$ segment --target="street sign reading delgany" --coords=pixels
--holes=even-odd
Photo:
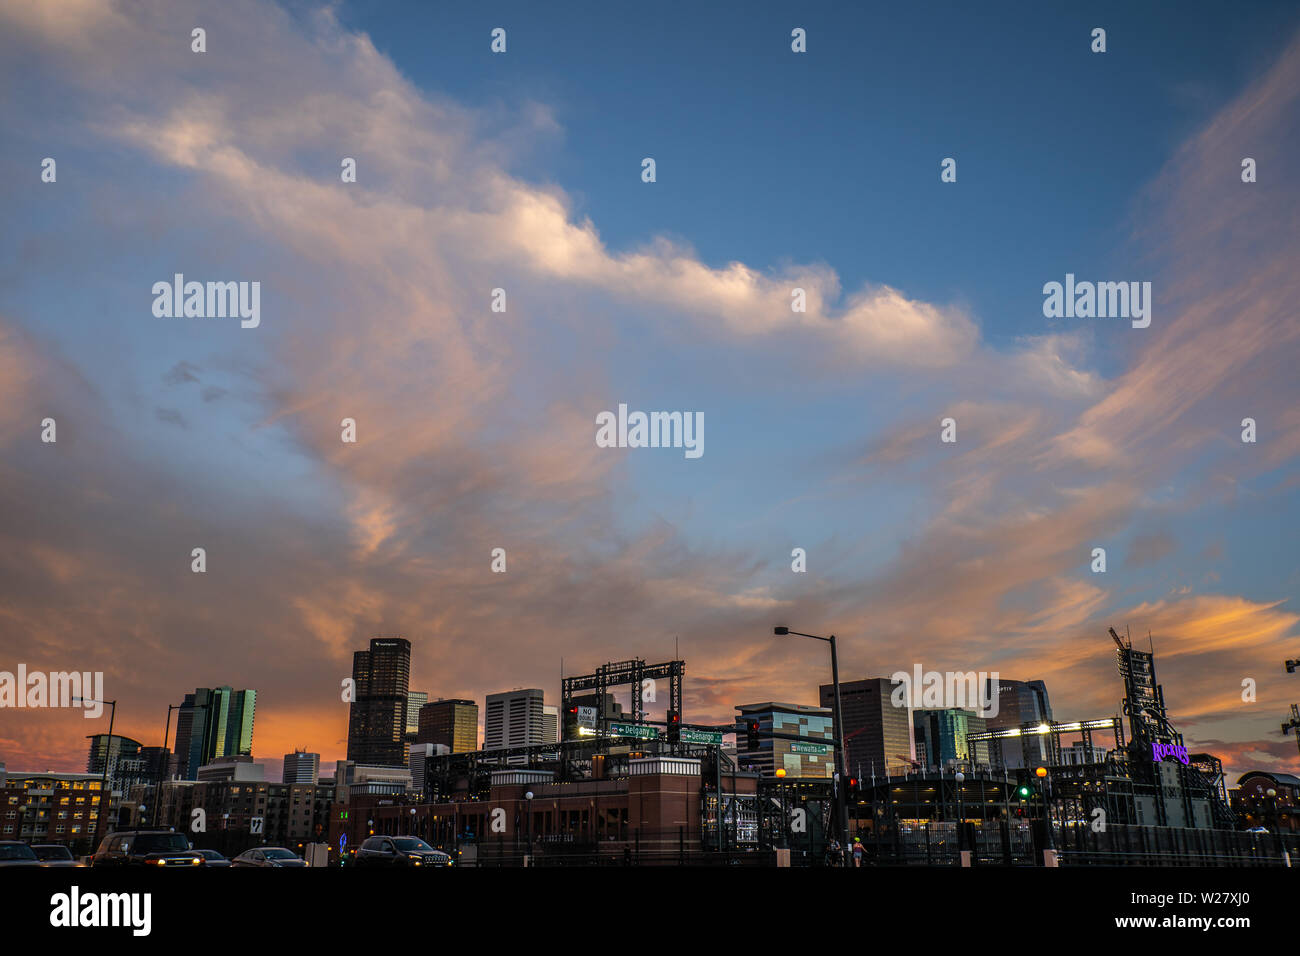
[[[680,738],[683,743],[705,744],[719,746],[723,743],[723,732],[718,732],[683,728],[680,732]]]
[[[611,723],[610,732],[616,736],[631,737],[642,739],[657,739],[659,735],[658,729],[653,727],[641,725],[621,723]]]

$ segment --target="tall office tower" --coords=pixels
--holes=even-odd
[[[370,641],[368,650],[354,652],[353,675],[353,700],[350,708],[347,759],[361,765],[406,767],[407,754],[404,737],[407,723],[406,710],[409,690],[410,642],[401,638],[375,638]]]
[[[543,742],[548,743],[555,743],[559,741],[558,730],[559,726],[558,717],[558,706],[552,705],[543,705]]]
[[[207,743],[209,760],[224,756],[251,755],[256,696],[256,690],[246,690],[234,691],[229,685],[213,689],[209,714],[209,729]]]
[[[546,743],[543,690],[535,688],[488,695],[486,699],[484,746],[485,750],[509,747],[536,745]]]
[[[413,691],[407,693],[407,704],[405,732],[411,739],[413,743],[418,732],[419,714],[421,708],[428,702],[429,696],[427,692],[419,692]]]
[[[200,689],[194,693],[185,695],[177,716],[177,725],[174,749],[175,761],[173,772],[180,780],[193,780],[192,772],[202,765],[202,744],[207,718],[209,690]]]
[[[928,767],[946,767],[951,762],[989,763],[988,742],[968,743],[967,735],[982,733],[986,730],[986,721],[973,711],[957,708],[912,710],[919,763]],[[925,753],[925,760],[921,762],[919,755]]]
[[[445,746],[453,753],[471,752],[478,749],[478,719],[479,709],[476,701],[461,699],[440,699],[426,704],[421,708],[418,717],[417,744],[432,744]]]
[[[255,713],[256,690],[235,691],[229,686],[214,688],[197,688],[193,694],[186,694],[178,715],[175,751],[176,762],[174,770],[183,779],[193,779],[198,768],[221,756],[251,755]]]
[[[292,753],[284,756],[282,783],[289,784],[304,784],[317,785],[319,778],[319,771],[320,755],[315,753],[309,753],[303,750],[296,750]]]
[[[999,678],[996,689],[998,713],[985,719],[988,730],[1018,729],[1027,724],[1037,725],[1053,719],[1045,684],[1042,680],[1023,681]],[[1030,764],[1042,764],[1048,762],[1048,743],[1044,736],[1024,737],[1020,742],[1004,741],[993,749],[993,762],[1013,769],[1026,767],[1026,751]],[[986,685],[986,699],[994,699],[993,679],[989,678]]]
[[[1052,713],[1044,681],[1039,680],[1025,681],[1001,679],[997,682],[996,697],[998,704],[998,714],[986,717],[989,730],[1018,728],[1027,723],[1038,724],[1052,719]],[[986,697],[991,700],[994,695],[993,679],[989,678],[986,685]]]
[[[847,770],[851,776],[868,779],[902,773],[908,766],[913,754],[913,733],[912,720],[908,706],[895,707],[891,699],[896,683],[886,678],[867,678],[861,680],[841,682],[841,703],[843,714]],[[833,709],[833,685],[820,685],[819,698],[821,706]]]

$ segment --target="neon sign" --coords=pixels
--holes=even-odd
[[[1158,761],[1172,757],[1186,765],[1190,762],[1186,746],[1151,742],[1153,761]]]

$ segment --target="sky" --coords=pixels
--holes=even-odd
[[[1278,732],[1300,687],[1281,662],[1300,655],[1296,530],[1300,442],[1300,228],[1300,11],[1290,4],[1006,5],[711,4],[707,5],[0,1],[0,670],[103,670],[119,733],[159,745],[168,706],[199,685],[258,689],[254,754],[272,768],[295,746],[342,759],[348,718],[339,685],[371,636],[400,634],[413,642],[412,689],[455,698],[539,685],[555,701],[560,677],[631,657],[687,660],[685,721],[729,722],[737,704],[773,699],[812,703],[829,670],[820,644],[772,636],[773,624],[838,637],[845,679],[926,668],[1045,680],[1059,720],[1111,716],[1122,694],[1107,626],[1152,642],[1172,719],[1194,748],[1219,754],[1230,771],[1300,769],[1294,738]],[[86,735],[107,729],[74,711],[0,711],[0,758],[10,770],[83,769]],[[261,322],[155,316],[152,286],[179,273],[194,281],[260,281]],[[597,446],[596,415],[618,408],[702,413],[705,452]],[[1045,317],[1043,286],[1066,278],[1152,283],[1152,320]],[[357,442],[340,441],[343,418],[357,421]],[[342,158],[356,159],[357,182],[342,182]],[[1242,158],[1256,160],[1257,182],[1242,182]],[[940,441],[942,419],[955,419],[957,441]],[[1093,28],[1106,29],[1106,52],[1091,52]]]

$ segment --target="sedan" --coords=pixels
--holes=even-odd
[[[68,847],[63,845],[33,845],[32,850],[40,861],[42,866],[49,867],[81,867],[86,865],[75,858]]]
[[[208,867],[229,867],[233,864],[218,851],[210,849],[200,849],[194,851],[202,857],[203,861],[202,865]]]
[[[306,862],[290,850],[286,848],[276,847],[258,847],[246,851],[238,856],[232,861],[232,865],[236,867],[246,866],[261,867],[306,867]]]
[[[0,841],[0,868],[15,867],[39,867],[42,863],[30,847],[23,843],[15,841]]]

